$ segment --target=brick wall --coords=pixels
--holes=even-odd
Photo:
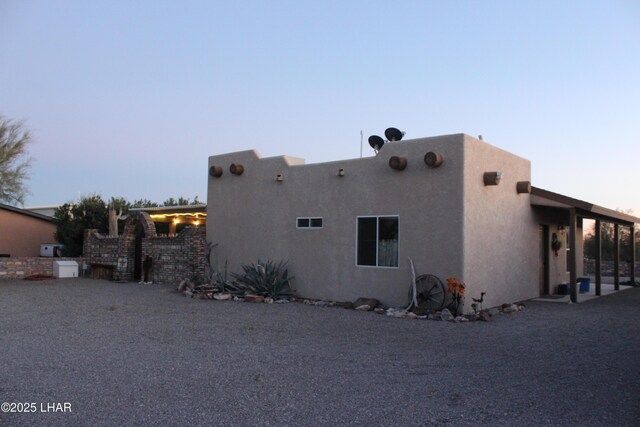
[[[205,275],[205,267],[206,229],[202,227],[187,227],[177,235],[169,237],[158,237],[150,225],[141,240],[142,244],[141,262],[148,256],[152,257],[153,262],[150,272],[150,280],[155,283],[177,283],[186,278],[199,282],[203,280]],[[118,280],[134,280],[135,252],[134,254],[135,238],[132,226],[130,232],[125,225],[125,233],[120,236],[108,236],[100,234],[95,230],[85,230],[84,257],[91,269],[90,276],[98,278],[112,278]]]
[[[79,274],[82,274],[82,258],[59,258],[37,257],[13,257],[9,258],[0,258],[0,280],[7,279],[21,279],[36,274],[49,276],[53,276],[53,261],[72,260],[78,262],[79,268]]]
[[[178,283],[185,278],[189,278],[197,282],[203,282],[205,273],[205,263],[206,229],[202,227],[188,227],[175,237],[154,237],[142,239],[142,253],[143,259],[147,256],[152,257],[151,280],[158,283]]]
[[[99,234],[96,230],[91,229],[85,231],[83,247],[83,257],[89,265],[99,265],[116,266],[117,261],[119,238],[118,236],[111,236]]]
[[[605,276],[614,276],[614,261],[604,261],[603,259],[601,267],[602,275]],[[585,275],[590,276],[595,276],[595,260],[587,259],[585,257],[584,264],[584,269]],[[622,260],[619,265],[620,269],[619,274],[624,277],[629,277],[631,264],[628,262],[622,262]],[[635,262],[635,272],[636,278],[640,278],[640,262]]]

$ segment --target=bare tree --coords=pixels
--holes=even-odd
[[[130,203],[122,197],[112,197],[109,203],[108,208],[108,215],[109,235],[114,236],[118,236],[118,221],[127,219],[127,213],[130,207]]]
[[[27,171],[30,166],[30,158],[27,151],[28,145],[32,142],[31,137],[28,131],[24,129],[24,124],[20,121],[16,121],[0,116],[0,201],[11,203],[24,204],[24,199],[28,192],[25,182],[28,178]]]

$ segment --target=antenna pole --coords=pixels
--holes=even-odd
[[[360,134],[361,138],[360,151],[360,158],[362,158],[363,154],[363,132],[361,129]]]

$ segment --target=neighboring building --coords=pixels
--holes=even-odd
[[[60,207],[62,205],[43,205],[39,206],[31,206],[25,207],[22,209],[27,210],[46,216],[53,218],[54,218],[54,214],[56,209]]]
[[[467,311],[471,298],[486,292],[485,307],[532,298],[553,291],[556,285],[575,280],[582,272],[580,251],[557,257],[548,242],[563,239],[573,248],[582,248],[582,218],[593,218],[631,227],[640,219],[532,187],[529,161],[463,134],[457,134],[389,143],[385,144],[375,157],[306,165],[302,159],[290,157],[261,158],[254,150],[209,157],[208,210],[207,241],[216,245],[211,258],[214,269],[228,265],[229,271],[241,271],[241,265],[262,260],[287,260],[294,289],[304,297],[346,301],[364,296],[377,298],[387,305],[405,306],[412,277],[409,258],[413,259],[418,274],[430,273],[442,278],[455,277],[467,283]]]
[[[53,218],[27,210],[3,204],[0,204],[0,254],[15,257],[36,257],[40,255],[40,245],[43,244],[56,242],[54,235],[56,228]]]

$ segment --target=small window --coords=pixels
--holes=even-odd
[[[300,217],[302,218],[297,218],[296,223],[296,227],[299,228],[322,228],[323,226],[323,218],[319,217]]]
[[[388,267],[398,267],[398,251],[399,221],[397,216],[383,216],[379,217],[357,217],[357,266],[363,266]]]

